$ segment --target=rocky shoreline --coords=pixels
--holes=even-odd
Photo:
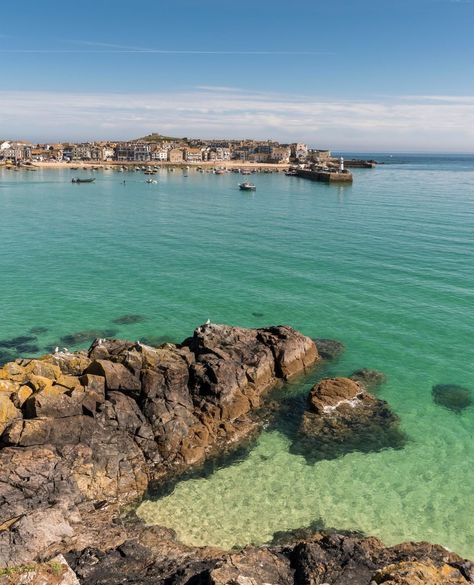
[[[63,554],[77,577],[67,571],[68,582],[95,583],[237,583],[243,585],[261,583],[466,583],[474,581],[473,565],[439,547],[423,544],[385,548],[378,540],[351,535],[321,534],[294,535],[288,543],[230,553],[214,549],[185,547],[177,542],[171,530],[145,526],[125,511],[141,500],[152,482],[161,484],[221,453],[235,448],[261,431],[263,418],[259,412],[270,389],[296,375],[308,373],[322,358],[315,342],[287,326],[253,329],[207,324],[197,328],[192,336],[179,344],[164,344],[157,348],[125,341],[97,339],[87,352],[61,353],[7,363],[0,370],[0,567],[28,566]],[[352,380],[342,378],[323,381],[311,392],[301,431],[317,444],[351,440],[367,427],[390,446],[398,437],[397,420],[386,404],[367,393],[377,376],[363,370]],[[22,571],[3,576],[0,570],[0,584],[21,582]],[[403,581],[399,575],[413,573],[415,578]],[[413,580],[424,573],[432,580]],[[43,583],[61,583],[58,576]]]

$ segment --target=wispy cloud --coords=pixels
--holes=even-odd
[[[141,47],[93,41],[84,41],[72,40],[68,42],[75,44],[100,49],[105,52],[121,52],[161,54],[194,55],[329,55],[334,53],[328,51],[314,50],[297,51],[291,50],[227,50],[191,49],[182,49],[176,48],[166,49],[145,47]]]
[[[54,48],[34,48],[30,49],[18,48],[8,48],[6,49],[0,49],[0,53],[13,54],[132,54],[165,55],[220,55],[253,56],[292,55],[296,56],[309,55],[330,55],[334,53],[326,52],[296,51],[221,51],[199,50],[157,49],[80,49]]]
[[[155,93],[90,93],[16,92],[0,91],[0,127],[5,137],[29,137],[35,140],[103,138],[129,138],[153,131],[180,135],[214,137],[272,137],[282,140],[304,140],[310,143],[332,148],[472,150],[474,143],[474,96],[466,96],[446,101],[437,96],[406,96],[366,100],[323,99],[313,96],[298,96],[247,91],[237,88],[221,88],[203,87],[187,91]]]
[[[53,43],[61,46],[25,48],[27,47],[6,47],[0,49],[0,53],[13,54],[102,54],[181,55],[186,56],[190,55],[229,56],[281,56],[285,55],[304,56],[323,56],[333,55],[333,52],[324,50],[261,50],[254,49],[242,50],[216,50],[200,48],[185,49],[180,47],[166,49],[153,47],[131,46],[129,45],[80,40],[59,40]],[[7,37],[0,34],[0,38]],[[71,49],[71,45],[78,47]]]

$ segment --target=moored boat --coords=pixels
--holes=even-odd
[[[74,183],[93,183],[95,180],[95,178],[80,178],[74,177],[76,178],[72,178],[71,182]]]
[[[248,182],[243,182],[245,183],[240,183],[239,186],[240,190],[249,191],[254,191],[256,190],[256,186],[252,183]]]

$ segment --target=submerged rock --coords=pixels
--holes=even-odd
[[[321,459],[331,459],[352,451],[370,452],[388,448],[401,448],[405,442],[405,437],[399,429],[399,419],[390,409],[387,403],[370,395],[360,383],[348,378],[334,378],[323,380],[313,387],[308,398],[309,409],[304,413],[300,428],[300,436],[291,447],[291,451],[304,455],[309,463]]]
[[[28,343],[24,343],[26,344],[21,344],[16,346],[16,351],[21,354],[35,354],[39,353],[40,349],[36,344]]]
[[[47,327],[42,326],[38,326],[30,329],[30,333],[36,335],[44,334],[45,333],[49,331],[49,328]]]
[[[314,339],[318,350],[319,355],[324,359],[329,360],[334,360],[342,354],[345,349],[344,343],[336,340],[322,338]]]
[[[461,386],[453,384],[441,384],[433,387],[432,392],[433,399],[435,403],[448,409],[456,413],[460,413],[465,409],[472,405],[473,402],[471,390]]]
[[[135,314],[128,314],[118,317],[112,321],[113,323],[122,325],[139,323],[145,321],[146,319],[147,318],[143,315]]]
[[[15,349],[20,346],[30,343],[37,340],[37,337],[33,335],[23,335],[25,336],[20,336],[13,338],[8,339],[0,340],[0,348],[4,348]]]
[[[161,336],[148,336],[140,338],[141,343],[148,345],[152,347],[158,347],[163,345],[167,343],[174,343],[175,340],[172,339],[171,336],[163,335]]]
[[[15,355],[11,350],[4,349],[0,347],[0,366],[1,366],[10,361],[14,360],[16,356]]]
[[[385,374],[379,371],[371,369],[363,368],[353,372],[349,377],[351,379],[355,381],[359,382],[368,390],[372,390],[376,389],[380,386],[386,382],[386,378]]]
[[[114,337],[118,331],[114,329],[100,329],[98,330],[87,330],[74,333],[63,336],[60,340],[62,344],[70,345],[73,346],[85,343],[89,343],[98,338],[107,338]]]

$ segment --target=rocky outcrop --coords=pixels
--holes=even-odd
[[[39,359],[21,360],[6,364],[0,372],[0,565],[27,563],[37,557],[104,540],[103,526],[115,518],[122,507],[142,497],[151,479],[169,477],[256,432],[261,424],[251,413],[261,405],[263,395],[278,381],[306,371],[319,359],[314,342],[288,327],[275,327],[251,330],[218,325],[204,325],[181,345],[166,344],[158,348],[117,340],[96,340],[87,353],[59,353]],[[120,536],[120,530],[108,529],[109,543]]]
[[[158,527],[146,527],[133,516],[126,516],[127,506],[143,496],[151,479],[167,479],[257,431],[261,422],[252,414],[262,405],[264,394],[279,381],[307,371],[320,358],[314,342],[286,326],[251,330],[219,325],[198,327],[193,336],[179,345],[165,344],[157,348],[118,340],[96,340],[88,352],[59,353],[39,359],[11,361],[0,370],[0,568],[0,585],[24,583],[106,585],[121,583],[175,585],[288,585],[406,583],[428,582],[461,584],[474,582],[473,564],[439,547],[423,544],[407,544],[387,549],[376,539],[347,535],[317,533],[271,546],[227,552],[215,549],[187,547],[177,542],[172,531]],[[377,431],[385,437],[397,432],[397,419],[383,402],[371,397],[359,383],[348,379],[324,380],[313,388],[303,426],[315,451],[333,444],[360,448],[366,440],[379,446]]]
[[[145,528],[134,538],[130,536],[121,546],[105,552],[92,548],[68,555],[68,560],[81,582],[90,585],[114,585],[119,582],[161,585],[262,585],[266,584],[283,585],[373,585],[386,582],[401,585],[431,584],[436,585],[466,585],[473,582],[473,564],[440,547],[422,543],[409,543],[387,548],[378,539],[349,535],[317,533],[302,540],[295,540],[283,546],[251,547],[228,553],[209,548],[191,549],[175,543],[171,533],[155,528]]]
[[[470,572],[473,564],[461,560],[457,555],[450,553],[441,547],[424,543],[406,543],[392,547],[386,547],[377,539],[334,534],[318,534],[308,540],[297,544],[288,552],[295,571],[295,583],[302,585],[328,584],[375,585],[375,583],[383,583],[393,577],[392,583],[407,585],[427,584],[432,581],[417,581],[417,570],[427,569],[425,575],[428,575],[428,567],[432,569],[432,574],[440,578],[450,577],[445,580],[435,580],[433,584],[463,584],[471,582]],[[406,574],[407,580],[403,580],[403,564],[411,565],[411,575]],[[450,582],[449,578],[457,579]]]
[[[351,451],[375,451],[390,447],[397,448],[404,444],[405,438],[398,428],[399,420],[384,401],[378,399],[369,394],[361,383],[347,378],[333,378],[322,380],[312,388],[308,400],[308,409],[304,414],[300,429],[302,440],[291,448],[312,461],[323,458],[333,458]]]

